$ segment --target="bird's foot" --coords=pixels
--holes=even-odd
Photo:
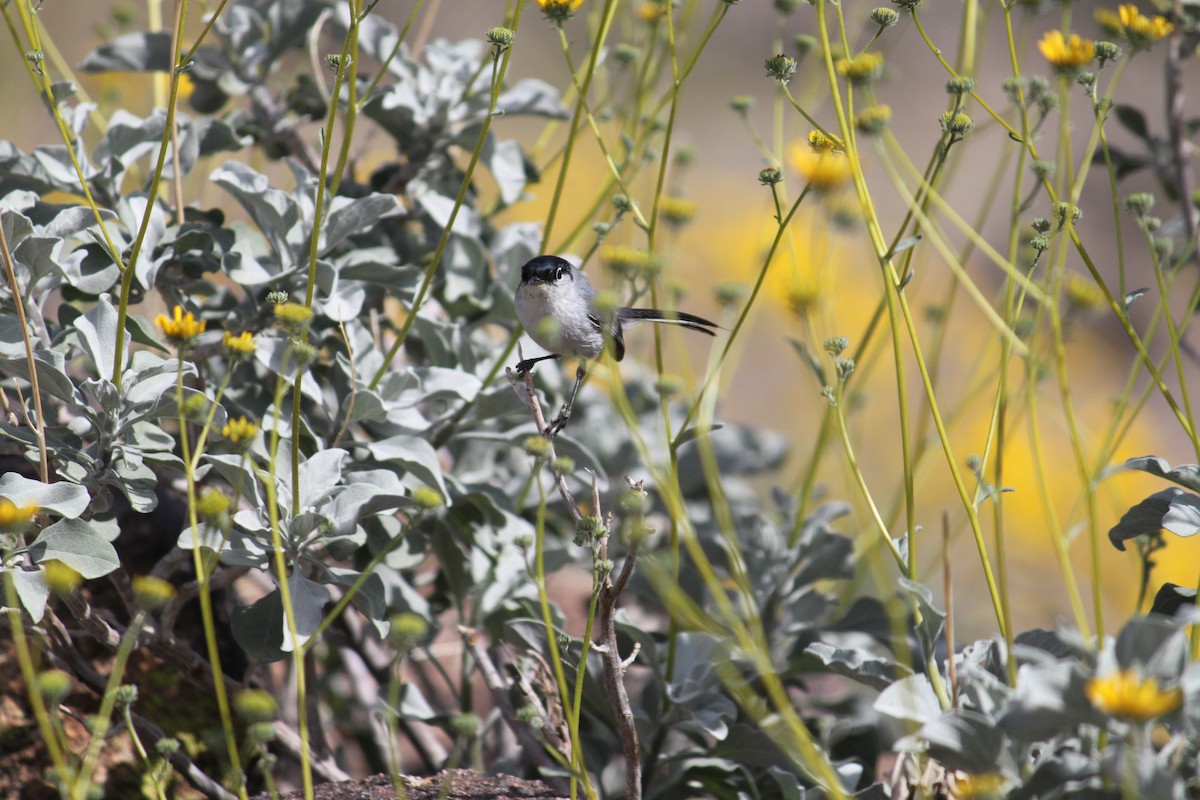
[[[572,409],[570,404],[566,404],[562,408],[559,413],[546,427],[544,434],[547,438],[553,439],[564,429],[570,417]]]

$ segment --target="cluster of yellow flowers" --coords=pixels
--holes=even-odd
[[[1039,42],[1039,48],[1044,57],[1060,72],[1068,72],[1078,70],[1090,63],[1095,56],[1095,45],[1092,41],[1082,39],[1078,34],[1071,34],[1068,39],[1061,31],[1054,30],[1047,33]]]
[[[1145,48],[1170,34],[1174,30],[1174,26],[1169,20],[1162,16],[1149,17],[1142,14],[1134,4],[1122,4],[1116,13],[1105,9],[1096,11],[1095,16],[1098,23],[1109,34],[1123,38],[1135,48]]]
[[[1134,669],[1130,668],[1090,679],[1085,686],[1085,693],[1088,699],[1097,709],[1110,716],[1137,721],[1146,721],[1160,717],[1178,708],[1182,702],[1182,692],[1180,688],[1162,689],[1155,677],[1143,677]]]
[[[810,135],[808,144],[794,143],[789,149],[788,156],[789,166],[807,182],[813,189],[823,191],[832,189],[848,181],[853,174],[849,159],[838,149],[833,141],[819,132],[814,132],[817,136]]]
[[[186,345],[205,331],[207,322],[197,321],[193,313],[189,311],[185,314],[181,306],[176,305],[173,310],[173,316],[169,317],[160,313],[155,319],[155,323],[169,340],[177,346]]]

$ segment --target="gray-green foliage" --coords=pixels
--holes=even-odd
[[[53,89],[100,217],[82,203],[75,166],[62,143],[24,151],[0,141],[0,217],[29,325],[21,329],[7,285],[0,325],[0,368],[9,398],[20,397],[0,431],[33,464],[39,458],[25,339],[32,341],[52,474],[49,484],[12,474],[0,477],[0,497],[39,508],[49,523],[38,532],[4,533],[3,563],[30,618],[41,622],[50,603],[44,565],[56,559],[90,580],[117,570],[117,513],[179,502],[185,475],[178,397],[214,430],[193,477],[201,484],[241,494],[229,520],[157,532],[181,548],[218,552],[223,567],[251,569],[277,585],[260,600],[231,610],[232,635],[254,662],[272,662],[293,649],[274,566],[271,497],[289,573],[287,583],[300,639],[315,635],[331,603],[373,566],[352,605],[381,638],[396,612],[411,612],[435,627],[447,609],[507,647],[516,663],[548,652],[528,545],[535,537],[536,476],[523,444],[535,426],[498,372],[511,361],[512,293],[522,264],[542,247],[536,224],[495,222],[495,213],[519,201],[537,176],[518,143],[502,135],[508,117],[568,118],[554,88],[534,78],[503,87],[472,186],[447,233],[463,178],[461,152],[473,152],[489,113],[490,50],[480,41],[433,41],[414,59],[392,25],[368,15],[358,31],[362,56],[389,66],[361,112],[398,157],[359,183],[346,177],[317,220],[317,137],[305,123],[326,113],[312,77],[280,69],[302,57],[310,29],[328,8],[333,34],[346,33],[342,4],[243,1],[230,4],[207,44],[189,55],[193,109],[179,115],[179,170],[220,189],[219,209],[173,208],[169,191],[154,199],[137,260],[129,263],[148,203],[147,186],[167,118],[117,111],[95,146],[85,146],[89,110],[66,84]],[[1067,632],[1033,632],[1016,638],[1017,685],[1010,687],[1002,642],[976,641],[957,655],[957,701],[949,707],[929,676],[946,685],[943,618],[928,588],[904,579],[883,599],[848,596],[857,569],[854,543],[833,528],[847,507],[831,502],[796,520],[789,501],[768,509],[742,479],[776,468],[786,455],[780,439],[763,431],[729,425],[709,435],[738,538],[737,553],[721,532],[695,443],[680,449],[679,483],[700,544],[717,569],[750,575],[752,591],[738,610],[762,628],[771,667],[795,693],[830,675],[862,685],[838,700],[809,699],[804,715],[849,793],[883,796],[873,770],[883,748],[926,754],[953,771],[1001,774],[1010,797],[1096,796],[1137,762],[1135,784],[1145,797],[1176,796],[1195,781],[1200,672],[1186,662],[1178,623],[1137,619],[1097,655]],[[767,709],[740,705],[731,685],[760,690],[761,668],[730,638],[694,566],[684,562],[678,585],[711,622],[693,620],[670,645],[665,626],[618,617],[622,647],[641,647],[628,675],[652,789],[663,795],[824,797],[796,754],[780,748]],[[587,388],[557,449],[578,467],[567,481],[585,495],[591,469],[606,485],[641,470],[619,414]],[[1083,695],[1089,678],[1131,668],[1184,692],[1182,707],[1162,719],[1172,744],[1157,750],[1128,723],[1102,715]],[[621,755],[594,648],[584,671],[583,753],[595,775]],[[1195,496],[1174,488],[1149,498],[1112,532],[1114,545],[1165,527],[1181,536],[1195,533]],[[170,67],[169,36],[130,32],[96,49],[82,62],[85,71],[161,71]],[[272,326],[271,291],[304,299],[314,257],[313,318],[306,331],[316,356],[297,371],[292,335]],[[651,533],[625,604],[639,606],[641,620],[662,619],[663,598],[653,577],[670,573],[663,530]],[[589,565],[589,551],[569,544],[574,526],[557,495],[550,495],[544,556],[548,572]],[[209,328],[178,360],[151,320],[150,297],[195,313]],[[395,363],[384,363],[394,335],[389,299],[410,309],[442,236],[447,237],[428,299],[418,310]],[[629,365],[625,390],[640,428],[657,431],[660,409],[653,378]],[[393,711],[410,720],[445,721],[465,709],[424,696],[414,682]],[[262,421],[263,431],[244,452],[214,433],[239,416]],[[258,348],[250,361],[232,362],[218,345],[222,331],[254,331]],[[1197,490],[1196,467],[1175,469],[1152,457],[1129,464]],[[133,270],[128,319],[119,331],[120,261]],[[352,735],[368,729],[370,709],[358,709],[341,721]],[[571,676],[578,666],[582,642],[568,638],[562,652]],[[300,427],[292,425],[290,383],[300,376]],[[446,507],[422,509],[415,492],[436,489]],[[538,369],[542,390],[562,392],[561,374]],[[492,182],[496,205],[480,208],[477,188]],[[332,647],[321,668],[338,674],[343,667]],[[557,636],[576,609],[556,610]],[[649,519],[665,528],[661,507]]]

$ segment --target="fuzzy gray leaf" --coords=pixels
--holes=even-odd
[[[30,553],[35,563],[42,564],[51,559],[60,561],[73,569],[86,579],[100,578],[121,566],[116,552],[112,545],[99,535],[84,521],[77,519],[61,519],[43,530],[30,547]]]
[[[86,72],[168,72],[172,64],[170,33],[160,32],[137,32],[124,34],[100,46],[85,56],[79,68]]]
[[[899,677],[906,677],[912,674],[911,670],[905,666],[889,659],[880,657],[860,648],[837,648],[822,642],[813,642],[803,651],[814,656],[830,671],[850,678],[865,685],[880,691],[884,690]]]
[[[45,483],[24,477],[15,472],[6,472],[0,478],[0,496],[7,498],[17,505],[35,505],[52,514],[64,517],[79,517],[87,508],[90,502],[90,495],[83,486],[65,482]]]
[[[1124,468],[1143,471],[1166,479],[1192,490],[1200,492],[1200,465],[1192,464],[1184,464],[1172,469],[1166,460],[1155,456],[1143,456],[1129,459],[1125,461]]]

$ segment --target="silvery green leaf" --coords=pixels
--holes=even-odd
[[[1200,491],[1200,465],[1192,464],[1184,464],[1172,469],[1166,460],[1155,456],[1145,456],[1128,459],[1124,463],[1124,468],[1143,471],[1163,478],[1195,491]]]
[[[933,606],[933,595],[929,588],[917,582],[901,577],[898,582],[901,592],[914,599],[922,617],[916,627],[916,631],[921,643],[924,655],[928,658],[935,652],[936,644],[942,632],[945,621],[945,614]]]
[[[502,203],[509,206],[520,199],[527,182],[527,178],[524,155],[519,145],[513,140],[499,140],[493,135],[489,135],[485,142],[481,155],[498,187]]]
[[[1188,646],[1186,638],[1178,623],[1160,616],[1133,617],[1122,629],[1116,639],[1113,652],[1119,669],[1136,668],[1140,674],[1170,681],[1178,678],[1188,661]]]
[[[515,289],[520,279],[520,269],[529,260],[538,254],[541,246],[541,227],[540,223],[516,222],[505,226],[499,229],[489,242],[490,252],[499,273],[509,288]]]
[[[301,574],[299,570],[294,570],[288,578],[288,584],[295,623],[296,634],[299,638],[299,646],[303,647],[318,627],[323,617],[323,608],[330,599],[330,593],[323,585],[309,579]],[[290,653],[295,646],[289,628],[285,623],[281,648]]]
[[[380,693],[380,705],[387,710],[388,715],[395,714],[404,719],[411,720],[431,721],[435,720],[440,716],[429,704],[417,685],[411,682],[407,682],[401,687],[399,708],[394,708],[388,704],[382,693]]]
[[[464,204],[458,207],[458,212],[454,213],[456,203],[455,199],[438,194],[432,191],[425,191],[418,196],[417,202],[438,228],[443,229],[449,226],[451,215],[454,214],[454,226],[452,230],[454,234],[470,238],[477,238],[481,231],[481,219],[477,211]]]
[[[250,658],[259,663],[269,663],[283,659],[288,654],[283,650],[284,630],[286,624],[280,592],[278,587],[252,605],[238,605],[233,608],[230,617],[231,629],[235,639]]]
[[[226,189],[247,212],[270,242],[278,256],[290,260],[291,250],[288,240],[288,234],[299,221],[300,215],[296,200],[288,193],[271,187],[267,178],[246,165],[236,161],[230,161],[210,174],[210,181]]]
[[[320,252],[324,254],[335,248],[351,235],[373,227],[381,220],[392,217],[402,212],[403,208],[395,196],[390,194],[373,193],[361,198],[336,197],[330,202],[328,215],[323,231],[323,241],[320,245]]]
[[[332,448],[317,452],[299,464],[299,508],[311,508],[317,506],[323,499],[330,496],[338,487],[341,482],[343,469],[349,455],[345,450]],[[285,486],[290,486],[290,477],[285,477]]]
[[[121,331],[118,335],[118,314],[108,295],[102,295],[97,303],[84,314],[73,321],[79,344],[85,355],[91,363],[95,374],[104,377],[113,376],[116,356],[116,345],[119,334],[124,340],[125,367],[129,362],[130,350],[128,346],[131,337],[127,331]]]
[[[1123,306],[1127,312],[1133,302],[1145,294],[1149,292],[1149,288],[1138,288],[1140,289],[1131,290],[1126,293],[1123,298]]]
[[[367,443],[366,447],[375,459],[402,467],[426,485],[437,488],[445,498],[449,496],[443,477],[441,468],[436,452],[430,443],[418,437],[402,434],[375,442]]]
[[[850,678],[870,687],[881,691],[893,683],[897,678],[911,675],[912,671],[904,665],[886,658],[880,657],[860,648],[836,648],[822,642],[813,642],[803,652],[813,655],[830,671]]]
[[[1193,587],[1187,587],[1168,582],[1160,587],[1154,599],[1149,613],[1175,618],[1181,611],[1187,611],[1195,608],[1197,590]]]
[[[65,360],[62,353],[52,350],[35,350],[34,357],[39,385],[43,394],[71,406],[75,406],[82,401],[76,391],[74,384],[65,371]],[[29,377],[28,362],[22,354],[20,357],[0,359],[0,372],[20,378],[27,381]]]
[[[942,715],[924,724],[918,734],[928,742],[928,754],[947,768],[977,774],[996,771],[1005,742],[1004,734],[996,728],[995,722],[974,711],[959,709]]]
[[[350,603],[370,620],[385,620],[388,615],[388,603],[384,584],[380,574],[371,574],[353,597]],[[323,575],[323,582],[336,584],[348,590],[362,576],[360,571],[330,566],[322,563],[316,565]]]
[[[43,618],[50,590],[45,578],[45,571],[41,569],[27,569],[24,565],[16,564],[12,568],[0,569],[0,577],[6,572],[12,576],[14,587],[22,606],[26,609],[35,624],[40,623]]]
[[[358,248],[337,258],[336,262],[339,274],[344,279],[374,283],[389,287],[394,293],[404,295],[406,290],[415,291],[422,273],[416,266],[395,263],[395,252],[382,248]]]
[[[194,528],[190,525],[185,527],[180,533],[177,539],[177,547],[184,550],[191,550],[197,546],[215,552],[221,552],[225,542],[226,538],[221,530],[205,523],[200,523]]]
[[[147,363],[146,356],[151,355],[140,350],[134,357],[135,361],[141,361],[143,364],[134,364],[132,369],[126,373],[127,382],[123,383],[122,392],[124,401],[134,408],[155,404],[165,395],[169,394],[173,403],[180,369],[185,379],[196,374],[196,367],[191,362],[183,362],[182,368],[178,359],[160,359],[154,364]]]
[[[1072,784],[1086,786],[1085,781],[1099,775],[1099,765],[1085,754],[1064,748],[1041,761],[1030,776],[1024,780],[1022,784],[1006,796],[1010,800],[1032,800],[1058,796],[1065,786]]]
[[[65,281],[69,281],[71,276],[80,272],[86,253],[83,249],[69,250],[67,242],[63,238],[37,235],[25,239],[20,246],[14,249],[14,258],[17,263],[28,268],[31,278],[30,285],[37,284],[40,293],[56,287]]]
[[[0,476],[0,496],[7,498],[17,505],[35,505],[52,514],[65,517],[80,517],[90,504],[90,496],[87,490],[82,486],[65,482],[45,483],[24,477],[15,472],[7,472]]]
[[[357,34],[359,51],[370,56],[379,63],[386,61],[396,48],[399,41],[399,34],[397,28],[378,14],[371,14],[359,21]],[[334,18],[336,30],[341,34],[345,34],[349,26],[349,9],[340,3],[335,9]],[[407,59],[407,48],[402,45],[395,61],[403,61]],[[390,68],[395,72],[395,66]]]
[[[149,224],[147,224],[140,257],[134,266],[136,276],[141,286],[148,288],[153,287],[162,262],[151,257],[157,248],[164,235],[166,228],[166,221],[161,205],[156,202],[151,205]],[[118,209],[131,230],[139,230],[147,207],[147,198],[143,195],[130,195],[123,198],[118,204]]]
[[[512,88],[502,93],[498,99],[497,106],[498,111],[506,115],[515,115],[526,114],[555,119],[568,119],[571,115],[570,111],[563,105],[558,90],[550,84],[535,78],[527,78],[517,82]]]
[[[359,317],[366,298],[365,286],[360,282],[349,280],[343,280],[341,274],[327,262],[318,260],[316,277],[319,294],[314,303],[314,310],[337,322],[348,322]]]
[[[1000,727],[1011,737],[1023,741],[1040,741],[1051,737],[1081,721],[1102,721],[1102,717],[1093,708],[1084,695],[1084,679],[1075,665],[1069,661],[1054,662],[1022,665],[1019,669],[1016,690],[1012,700],[999,720]]]
[[[898,680],[882,691],[873,706],[877,712],[895,719],[923,724],[939,717],[943,712],[927,676],[923,674],[916,674]]]
[[[169,72],[172,66],[171,35],[166,32],[134,32],[121,35],[103,44],[86,55],[79,66],[84,72]]]
[[[1164,519],[1180,497],[1195,498],[1177,488],[1168,488],[1151,495],[1129,509],[1109,532],[1110,542],[1119,550],[1125,550],[1125,541],[1141,535],[1157,532],[1164,527]],[[1182,520],[1178,519],[1174,522],[1178,528]]]
[[[112,115],[104,137],[96,147],[93,154],[97,169],[101,172],[105,180],[114,186],[119,185],[127,170],[140,159],[157,153],[163,139],[166,123],[166,113],[161,110],[155,110],[147,118],[141,118],[120,109]],[[135,224],[129,230],[138,230]]]
[[[110,466],[117,479],[114,484],[128,499],[132,508],[140,513],[150,513],[157,505],[157,497],[158,477],[152,469],[143,462],[140,453],[129,447],[116,449]]]
[[[1162,517],[1162,527],[1169,532],[1185,538],[1195,535],[1200,529],[1200,497],[1190,493],[1181,492],[1173,498],[1167,511]]]
[[[28,549],[35,564],[42,564],[52,559],[60,561],[73,569],[86,579],[100,578],[121,566],[114,547],[98,534],[84,521],[77,519],[62,519],[43,529]]]
[[[228,544],[221,553],[220,560],[222,564],[233,566],[242,566],[260,569],[268,569],[272,559],[272,551],[269,546],[269,536],[259,536],[236,529],[230,534]],[[234,519],[241,518],[240,512]]]

